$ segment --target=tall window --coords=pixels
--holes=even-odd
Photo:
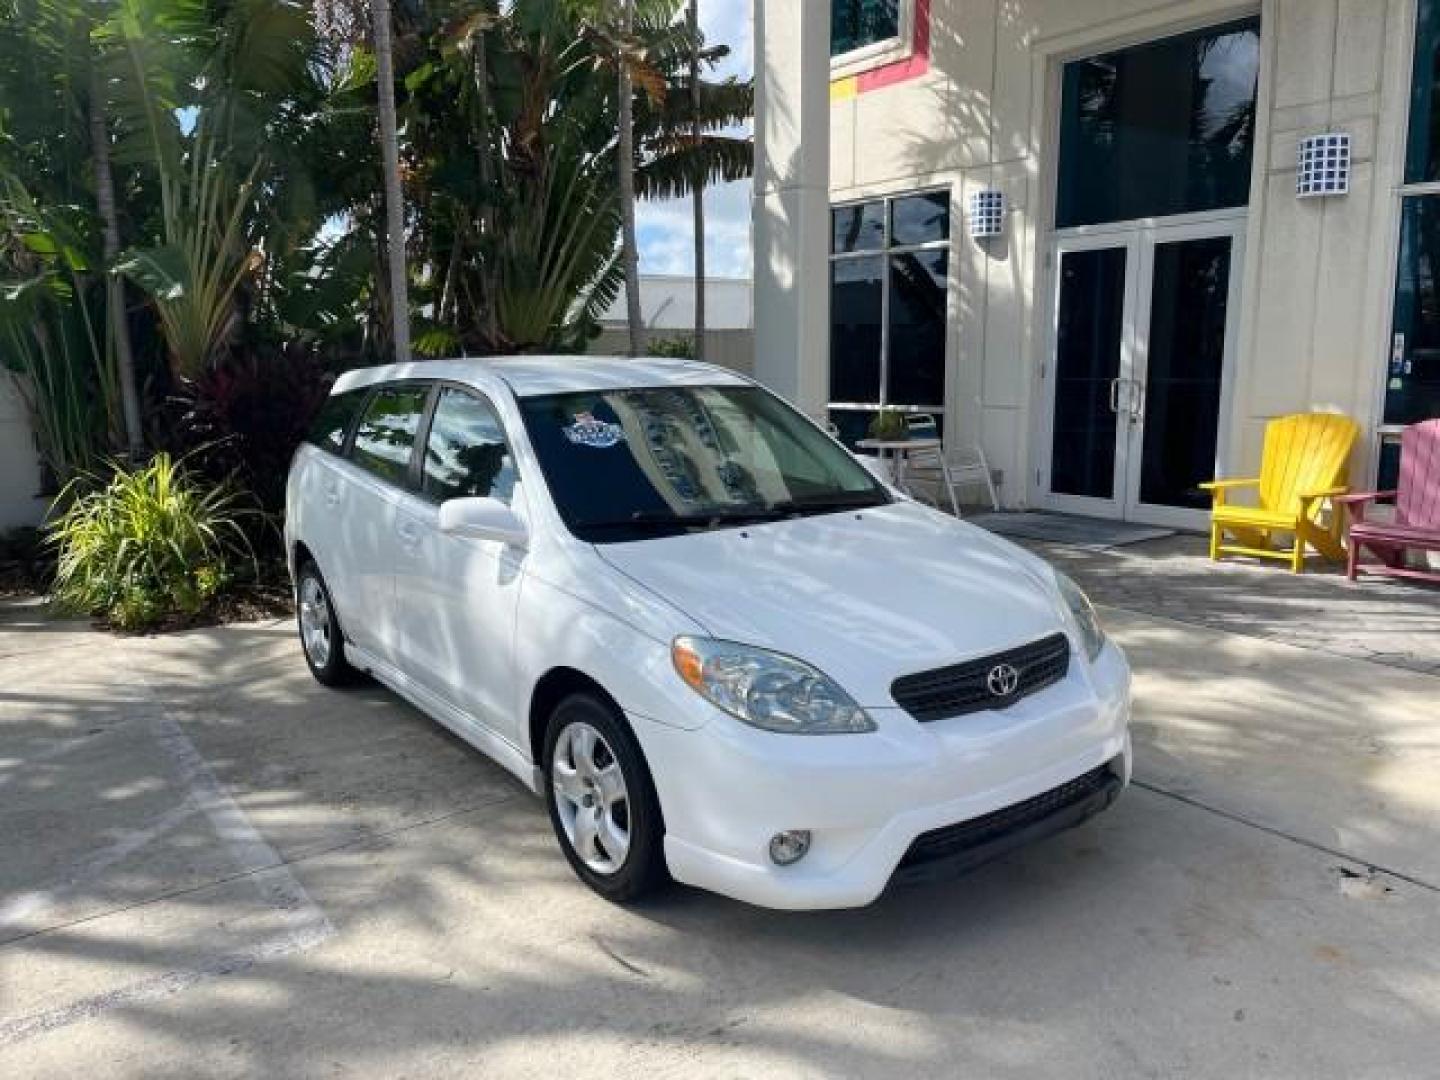
[[[1388,362],[1383,418],[1385,425],[1396,426],[1440,416],[1440,0],[1419,0],[1408,141],[1402,199],[1400,250],[1394,310],[1392,346]],[[1398,451],[1392,449],[1382,456],[1382,485]]]
[[[1255,129],[1260,47],[1260,20],[1249,19],[1066,64],[1064,69],[1057,227],[1062,228],[1243,206],[1248,200]]]
[[[900,36],[902,19],[902,3],[910,3],[914,0],[831,0],[831,57],[838,57],[893,40]]]
[[[944,410],[950,198],[948,190],[850,204],[832,209],[830,416],[848,443],[862,437],[875,413],[883,407],[934,414],[941,420]]]

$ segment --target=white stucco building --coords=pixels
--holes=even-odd
[[[35,525],[41,521],[48,501],[37,495],[42,486],[41,468],[24,402],[12,375],[0,368],[0,532],[19,526]]]
[[[705,359],[746,374],[752,370],[754,357],[752,285],[748,279],[707,277],[705,284],[706,322]],[[695,321],[695,285],[693,276],[648,274],[639,278],[641,315],[649,340],[693,340]],[[601,332],[589,345],[588,352],[598,355],[624,354],[630,346],[624,289],[600,316]]]
[[[1366,432],[1351,469],[1357,485],[1393,474],[1397,425],[1440,414],[1440,144],[1440,0],[755,0],[761,160],[755,181],[757,373],[806,408],[857,434],[880,404],[937,414],[957,442],[980,442],[1004,478],[1004,502],[1159,523],[1197,524],[1207,503],[1195,485],[1215,474],[1254,474],[1266,418],[1298,410],[1343,410]],[[979,237],[965,218],[972,196],[1004,197],[999,236]],[[1318,145],[1320,194],[1298,192],[1301,141],[1320,135],[1344,136]]]

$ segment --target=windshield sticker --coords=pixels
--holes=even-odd
[[[573,444],[599,449],[612,448],[624,440],[625,436],[621,425],[598,420],[589,412],[575,414],[574,423],[562,429],[566,438]]]

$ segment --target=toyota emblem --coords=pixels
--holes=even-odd
[[[1007,697],[1015,693],[1018,687],[1019,679],[1019,672],[1013,665],[1006,663],[995,665],[989,672],[987,678],[987,686],[992,695],[996,697]]]

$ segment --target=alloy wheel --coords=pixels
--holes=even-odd
[[[551,771],[559,820],[570,845],[585,866],[598,874],[613,874],[623,866],[630,849],[630,801],[624,774],[611,746],[596,728],[581,720],[567,724],[554,744]]]
[[[317,668],[324,668],[329,661],[332,647],[330,608],[324,589],[319,580],[312,574],[306,574],[301,583],[299,600],[302,643],[308,657]]]

